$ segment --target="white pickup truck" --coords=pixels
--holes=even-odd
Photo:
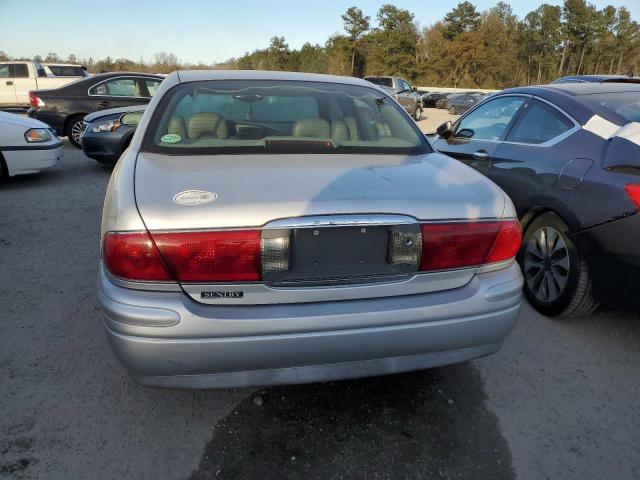
[[[27,61],[12,61],[8,62],[0,62],[0,108],[17,107],[28,107],[30,102],[28,92],[39,90],[56,88],[89,75],[82,66],[65,64],[43,64]]]

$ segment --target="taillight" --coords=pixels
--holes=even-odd
[[[489,255],[484,263],[496,263],[514,258],[517,254],[520,248],[522,240],[522,232],[520,224],[517,220],[509,220],[500,222],[500,228],[494,245]]]
[[[521,229],[516,219],[505,221],[487,221],[426,224],[422,224],[422,253],[419,271],[428,271],[472,267],[514,258],[521,244]]]
[[[138,281],[166,281],[173,280],[150,236],[147,232],[136,232],[134,233],[109,233],[105,235],[103,245],[103,262],[108,271],[113,275],[122,279]]]
[[[152,234],[153,239],[169,269],[178,281],[185,282],[256,281],[260,279],[260,250],[261,230],[237,230],[235,231],[188,232],[156,233]]]
[[[624,188],[627,195],[636,208],[640,209],[640,184],[627,184]]]
[[[29,99],[30,105],[37,109],[41,107],[45,106],[45,103],[41,100],[36,91],[29,91],[28,96],[29,94]]]

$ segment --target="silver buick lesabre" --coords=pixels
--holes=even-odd
[[[522,239],[513,204],[496,185],[472,169],[433,150],[410,116],[388,95],[369,82],[353,78],[277,72],[181,71],[168,75],[144,113],[130,146],[117,163],[108,188],[103,211],[99,293],[107,335],[114,354],[137,381],[150,386],[200,388],[315,382],[417,370],[464,361],[496,352],[516,322],[521,305],[522,276],[514,259]]]

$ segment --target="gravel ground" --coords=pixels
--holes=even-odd
[[[563,322],[546,319],[525,306],[517,327],[499,354],[465,364],[404,375],[305,386],[203,391],[155,390],[135,385],[110,354],[101,327],[95,289],[101,204],[110,172],[67,144],[63,163],[46,173],[9,179],[0,188],[0,478],[52,479],[357,478],[544,479],[636,479],[640,477],[640,376],[640,316],[604,308],[589,318]],[[432,123],[442,123],[427,111]]]

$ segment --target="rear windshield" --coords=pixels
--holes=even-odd
[[[143,149],[152,152],[176,154],[271,153],[391,153],[414,154],[430,152],[430,148],[423,134],[395,101],[374,88],[339,84],[295,81],[235,81],[192,82],[179,85],[168,92],[157,107],[146,132]]]
[[[581,98],[585,103],[593,105],[595,107],[603,107],[620,115],[630,122],[640,122],[640,91],[631,91],[627,92],[607,93],[583,95]]]
[[[49,65],[48,67],[52,74],[56,76],[64,76],[62,77],[69,76],[78,76],[83,77],[87,75],[85,70],[81,67],[69,66],[57,66]]]
[[[380,86],[387,87],[392,87],[392,79],[387,77],[365,77],[364,79],[369,82]]]

